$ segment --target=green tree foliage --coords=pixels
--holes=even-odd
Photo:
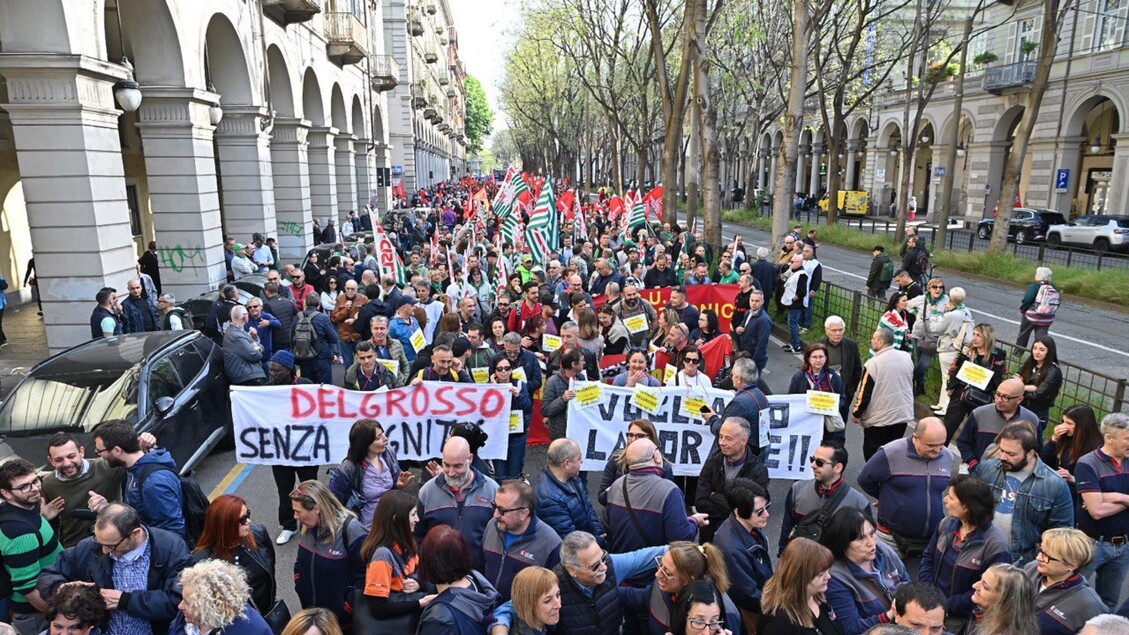
[[[475,77],[467,75],[465,83],[466,93],[466,116],[465,133],[469,141],[468,151],[471,155],[480,153],[483,141],[491,135],[493,123],[494,114],[490,108],[482,85]]]

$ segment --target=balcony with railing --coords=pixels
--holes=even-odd
[[[430,64],[436,63],[438,60],[438,52],[435,43],[429,41],[424,44],[423,49],[423,57],[426,62]]]
[[[438,83],[443,86],[447,86],[450,82],[450,77],[449,72],[446,68],[440,67],[437,72]]]
[[[1030,87],[1034,80],[1038,64],[1037,61],[1031,60],[985,69],[983,78],[982,86],[985,90],[994,94],[1003,94],[1020,91]]]
[[[382,92],[390,90],[396,87],[399,83],[400,68],[397,60],[393,57],[389,55],[379,54],[375,54],[370,57],[370,69],[372,89],[378,92]]]
[[[315,15],[321,12],[320,0],[263,0],[263,11],[266,16],[284,27],[290,24],[309,21]]]
[[[329,12],[324,14],[323,19],[325,27],[325,34],[328,42],[327,51],[328,57],[340,64],[357,64],[368,56],[368,36],[366,27],[354,14],[347,12]]]
[[[417,36],[422,36],[425,31],[422,12],[418,6],[408,6],[408,20],[410,35]]]
[[[424,4],[423,2],[424,10],[429,14],[434,16],[437,12],[437,4],[436,0],[425,0]]]
[[[413,84],[413,106],[418,109],[421,108],[427,108],[430,104],[429,100],[430,96],[427,89],[427,85],[425,81],[418,81]]]

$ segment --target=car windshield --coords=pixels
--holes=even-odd
[[[125,371],[87,372],[77,374],[30,376],[22,382],[0,409],[0,434],[15,436],[39,435],[57,431],[90,432],[97,424],[110,419],[128,419],[136,415],[138,408],[137,400],[139,364]]]

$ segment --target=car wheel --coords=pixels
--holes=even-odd
[[[1062,244],[1061,237],[1058,233],[1048,234],[1047,241],[1049,244],[1054,246],[1058,246]]]
[[[1110,241],[1106,238],[1097,238],[1094,242],[1094,249],[1099,252],[1104,252],[1108,251],[1110,247]]]
[[[984,240],[988,240],[990,237],[991,231],[988,226],[980,226],[977,231],[977,235],[979,239]]]
[[[1022,245],[1027,243],[1031,240],[1026,230],[1020,230],[1016,235],[1015,239],[1016,243]]]

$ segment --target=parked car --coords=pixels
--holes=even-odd
[[[1077,217],[1068,223],[1055,225],[1048,229],[1047,243],[1087,247],[1100,252],[1111,251],[1129,251],[1129,215],[1117,215],[1097,214]]]
[[[1053,225],[1066,223],[1066,217],[1058,211],[1047,209],[1021,208],[1014,208],[1008,223],[1008,239],[1021,244],[1045,240],[1049,228]],[[989,240],[994,230],[995,218],[990,217],[981,220],[977,227],[977,236],[983,240]]]
[[[263,274],[252,274],[241,277],[233,283],[237,288],[253,296],[260,296],[267,282],[267,276]]]
[[[346,255],[363,253],[365,246],[365,242],[349,241],[344,242],[326,243],[316,245],[308,251],[306,255],[299,266],[304,269],[308,262],[311,253],[317,253],[319,266],[322,268],[328,268],[329,259],[334,255]],[[367,242],[371,244],[373,240]]]
[[[162,331],[95,339],[67,350],[36,364],[9,394],[0,407],[0,459],[14,454],[40,465],[45,461],[48,438],[57,431],[74,433],[87,449],[87,457],[95,457],[91,432],[99,423],[114,419],[128,420],[141,432],[150,431],[172,455],[183,474],[193,469],[232,431],[230,406],[221,348],[197,331]]]
[[[219,296],[219,290],[213,290],[191,299],[181,302],[178,306],[184,309],[192,318],[193,322],[197,328],[201,328],[207,316],[211,306]],[[237,286],[238,303],[243,304],[257,295],[253,295],[242,289]]]

